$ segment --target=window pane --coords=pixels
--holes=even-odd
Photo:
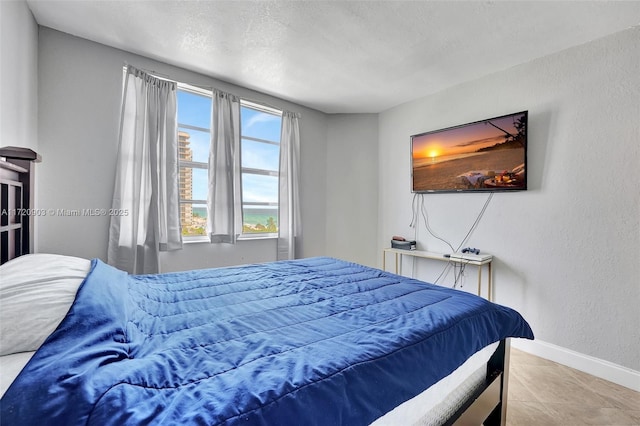
[[[212,101],[210,97],[195,94],[178,89],[177,99],[178,123],[209,129],[210,128]]]
[[[248,136],[276,142],[280,142],[281,122],[281,116],[267,113],[242,106],[241,109],[241,131],[243,136]]]
[[[278,212],[277,208],[247,206],[243,206],[243,233],[274,233],[278,232]]]
[[[179,198],[182,200],[189,200],[193,199],[193,169],[186,167],[179,167]]]
[[[207,209],[206,205],[193,203],[180,203],[180,215],[182,227],[182,236],[195,236],[206,235]]]
[[[274,176],[254,175],[256,174],[242,173],[242,197],[244,203],[251,202],[264,202],[277,203],[278,199],[278,178]]]
[[[187,129],[180,126],[178,127],[179,157],[180,160],[193,161],[207,163],[208,161],[210,138],[210,133],[191,129]]]
[[[179,89],[177,94],[179,160],[183,162],[208,163],[210,137],[210,125],[212,105],[211,97],[204,94],[197,94],[185,89]],[[179,170],[179,196],[181,200],[180,209],[180,215],[183,235],[187,237],[205,235],[207,216],[206,212],[207,188],[207,169],[187,167],[182,164]],[[190,126],[206,129],[206,131],[192,129]],[[202,201],[198,203],[187,202],[191,200]]]
[[[275,145],[243,139],[242,142],[242,167],[276,171],[279,169],[279,145]]]
[[[202,169],[186,167],[180,167],[179,174],[179,196],[181,200],[207,200],[208,174],[206,169]]]
[[[193,168],[193,200],[207,200],[208,184],[208,169],[203,169]]]

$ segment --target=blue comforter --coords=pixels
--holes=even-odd
[[[533,338],[532,330],[518,313],[470,294],[424,283],[367,267],[330,258],[309,259],[158,275],[130,276],[95,259],[66,318],[31,360],[1,400],[1,425],[137,425],[141,424],[264,425],[365,425],[445,377],[478,350],[507,336]]]

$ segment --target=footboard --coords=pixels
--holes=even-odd
[[[506,423],[506,416],[507,402],[509,357],[510,343],[508,339],[501,341],[497,349],[490,359],[487,365],[487,375],[484,384],[474,393],[470,397],[463,405],[445,425],[468,426],[476,426],[480,425],[491,426],[504,426]]]

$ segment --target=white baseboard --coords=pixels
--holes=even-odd
[[[523,351],[558,363],[634,390],[640,392],[640,372],[600,359],[583,354],[552,344],[537,340],[515,339],[511,339],[511,343],[512,347]]]

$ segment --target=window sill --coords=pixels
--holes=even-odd
[[[183,237],[183,244],[191,244],[206,243],[210,243],[210,240],[205,236],[200,236],[196,237]]]
[[[278,235],[274,233],[270,233],[266,234],[247,234],[241,235],[238,237],[238,241],[243,241],[260,240],[277,239]]]
[[[237,238],[237,241],[241,241],[245,242],[247,241],[262,240],[274,240],[278,238],[277,234],[266,234],[264,235],[242,235]],[[205,236],[200,236],[196,237],[183,237],[183,244],[199,244],[206,243],[210,244],[209,238]]]

